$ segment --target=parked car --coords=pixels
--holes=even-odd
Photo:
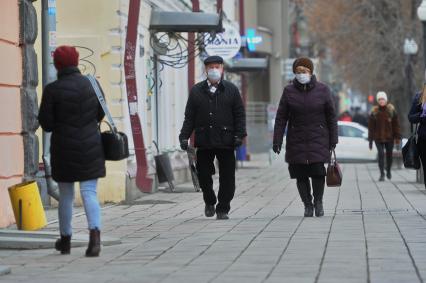
[[[336,148],[336,154],[338,161],[343,162],[376,162],[378,154],[376,147],[374,144],[372,150],[369,149],[368,132],[368,128],[358,123],[342,121],[338,121],[338,128],[339,142]],[[401,153],[400,148],[395,147],[393,155],[396,159],[396,163],[400,163],[398,159],[401,159]],[[408,140],[404,138],[401,144],[404,145]],[[285,145],[286,139],[284,139],[283,149],[285,149]]]
[[[368,132],[368,128],[354,122],[338,121],[338,128],[339,142],[336,148],[336,154],[339,161],[363,162],[376,161],[377,159],[377,150],[374,145],[372,150],[369,149]]]

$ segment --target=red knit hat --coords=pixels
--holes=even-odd
[[[67,67],[78,66],[79,57],[79,53],[77,51],[75,47],[69,46],[60,46],[58,47],[57,47],[53,54],[54,63],[56,70],[60,70]]]

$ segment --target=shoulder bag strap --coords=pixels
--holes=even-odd
[[[104,98],[96,80],[92,75],[86,75],[87,78],[90,82],[94,90],[100,104],[105,114],[106,115],[113,132],[117,132],[117,130],[114,122],[110,112],[106,104],[106,102]]]

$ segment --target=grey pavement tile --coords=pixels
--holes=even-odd
[[[60,256],[54,250],[34,251],[0,251],[0,263],[11,267],[13,272],[5,277],[12,282],[24,281],[63,282],[85,282],[97,274],[96,283],[105,282],[197,282],[252,282],[290,282],[313,282],[319,274],[319,282],[367,282],[367,252],[371,282],[419,282],[413,263],[419,268],[420,275],[426,278],[426,242],[426,220],[416,211],[426,214],[426,197],[423,187],[407,180],[414,180],[414,172],[402,170],[395,172],[393,182],[379,184],[372,181],[369,172],[375,179],[379,173],[375,164],[344,164],[345,181],[341,189],[327,188],[324,197],[326,217],[302,219],[303,206],[298,197],[294,180],[289,180],[287,171],[283,165],[278,163],[269,168],[255,170],[239,170],[237,174],[238,189],[233,203],[229,221],[219,221],[203,217],[202,194],[188,193],[171,194],[162,192],[144,197],[144,200],[162,200],[175,202],[167,205],[128,205],[116,206],[101,210],[104,222],[103,235],[121,237],[123,244],[103,248],[100,259],[88,259],[84,257],[84,248],[73,249],[71,256]],[[85,216],[75,218],[74,229],[87,233]],[[57,231],[58,224],[54,223],[46,230]],[[409,253],[405,244],[411,249]]]

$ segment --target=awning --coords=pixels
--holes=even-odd
[[[221,14],[204,13],[194,12],[170,12],[152,10],[149,30],[157,32],[223,32],[222,23],[222,18]]]
[[[238,58],[240,59],[235,59],[228,61],[225,62],[225,68],[227,71],[234,72],[253,72],[266,70],[268,67],[268,58]]]

